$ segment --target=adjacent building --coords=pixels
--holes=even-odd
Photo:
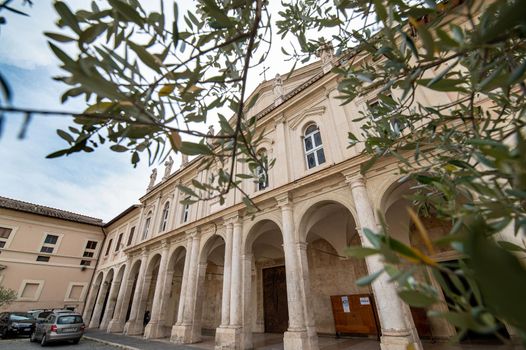
[[[81,312],[84,308],[84,304],[97,263],[98,256],[105,238],[102,220],[65,211],[3,197],[0,197],[0,285],[17,291],[17,300],[1,310],[26,311],[32,309],[61,308],[70,308]]]

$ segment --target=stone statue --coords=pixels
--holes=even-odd
[[[167,179],[170,176],[172,167],[174,163],[174,162],[171,156],[169,156],[167,162],[166,160],[164,164],[165,166],[165,172],[163,178],[163,180]]]
[[[182,158],[182,161],[181,166],[185,166],[188,162],[189,161],[188,159],[188,155],[184,154],[181,154]]]
[[[283,82],[280,74],[276,74],[273,84],[273,90],[275,99],[277,99],[283,96],[284,94]]]
[[[334,57],[334,49],[332,45],[332,43],[328,42],[328,43],[323,40],[322,39],[320,46],[317,51],[317,56],[320,57],[323,71],[326,73],[332,69],[332,61]]]
[[[147,189],[150,190],[155,184],[155,183],[157,176],[157,170],[158,169],[154,168],[150,176],[150,181]]]
[[[280,74],[278,72],[275,77],[273,84],[274,100],[274,105],[276,106],[282,103],[284,94],[283,81]]]

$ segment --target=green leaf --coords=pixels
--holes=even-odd
[[[160,67],[162,66],[162,62],[156,57],[148,52],[144,47],[137,44],[131,41],[127,41],[130,48],[134,51],[144,64],[145,64],[152,69],[158,73],[162,73]]]
[[[183,141],[181,144],[180,151],[184,154],[191,155],[189,156],[196,155],[212,155],[213,153],[211,149],[207,145],[200,143],[187,142]]]
[[[499,241],[498,243],[500,247],[501,247],[509,251],[518,252],[526,252],[526,248],[520,246],[508,241]]]
[[[358,279],[355,281],[356,285],[361,286],[366,286],[370,284],[380,276],[384,271],[383,269],[381,270],[380,270],[367,276],[362,277]]]
[[[433,90],[447,92],[451,91],[455,91],[466,92],[467,90],[460,84],[465,84],[465,80],[461,79],[443,79],[433,82],[433,79],[418,79],[417,83],[426,87]]]
[[[44,32],[44,35],[52,39],[53,40],[60,42],[70,42],[75,41],[75,39],[65,35],[61,34],[48,32]]]
[[[65,3],[61,1],[56,1],[54,6],[56,11],[60,16],[63,22],[79,35],[81,31],[81,30],[79,26],[78,21],[76,17]]]
[[[113,145],[109,148],[112,150],[116,152],[118,152],[120,153],[128,151],[128,148],[124,146],[116,144],[117,145]]]
[[[70,152],[69,151],[68,149],[63,149],[65,150],[60,150],[47,155],[46,158],[49,159],[61,157],[61,156],[66,155]]]
[[[216,0],[203,0],[204,6],[205,4],[204,10],[209,14],[216,20],[213,22],[215,28],[228,28],[233,27],[234,23],[231,20],[226,14],[224,10],[219,8],[215,1]]]
[[[74,138],[68,133],[60,129],[57,129],[57,133],[61,138],[65,140],[69,143],[74,143]]]
[[[380,251],[377,249],[359,246],[352,246],[345,249],[345,254],[351,257],[356,258],[364,258],[368,256],[378,254]]]
[[[165,84],[159,91],[159,96],[166,96],[171,95],[175,88],[175,84]]]
[[[421,308],[429,307],[437,301],[436,298],[430,296],[423,293],[419,291],[413,290],[402,290],[397,293],[401,299],[408,304],[415,307],[423,307]]]
[[[91,43],[100,35],[105,31],[107,27],[106,24],[96,24],[92,26],[91,26],[84,31],[80,34],[79,41],[83,43]]]
[[[108,0],[109,4],[121,14],[127,20],[135,23],[141,27],[143,27],[144,23],[144,20],[140,15],[133,7],[126,3],[120,0]]]

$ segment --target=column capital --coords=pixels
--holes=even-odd
[[[199,231],[198,228],[192,228],[188,230],[187,229],[186,233],[188,237],[192,239],[196,239],[198,235]]]
[[[298,248],[301,250],[306,250],[308,246],[308,243],[306,242],[297,242]]]
[[[277,202],[278,207],[282,208],[283,209],[284,207],[288,207],[290,208],[292,204],[292,197],[288,192],[276,196],[275,198]]]
[[[275,129],[279,124],[285,123],[286,119],[285,121],[284,113],[279,113],[274,119],[274,125]]]
[[[161,249],[164,250],[168,250],[170,246],[170,243],[168,239],[163,239],[161,242]]]
[[[233,212],[235,213],[228,214],[223,217],[223,221],[225,226],[230,224],[234,224],[235,222],[239,222],[241,219],[241,217],[238,212]]]
[[[148,247],[142,247],[140,251],[140,256],[144,257],[148,255],[149,249]]]
[[[343,171],[342,173],[345,177],[345,182],[351,186],[351,188],[358,187],[365,187],[365,184],[366,180],[362,174],[358,171],[356,170],[352,170],[354,171]]]

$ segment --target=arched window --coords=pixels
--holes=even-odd
[[[149,229],[151,221],[152,211],[148,212],[147,217],[145,222],[143,231],[142,240],[146,239],[148,235],[149,231]]]
[[[316,124],[312,124],[306,128],[304,135],[304,150],[308,169],[313,168],[325,162],[325,157],[322,142],[320,131]]]
[[[170,203],[168,202],[166,202],[163,209],[161,218],[161,222],[159,228],[159,232],[161,232],[165,231],[167,227],[169,210]]]
[[[263,190],[267,188],[269,183],[268,174],[268,162],[267,153],[265,149],[263,149],[258,152],[258,154],[264,166],[258,165],[255,170],[257,178],[257,190],[259,191]],[[267,171],[264,171],[266,167]]]

